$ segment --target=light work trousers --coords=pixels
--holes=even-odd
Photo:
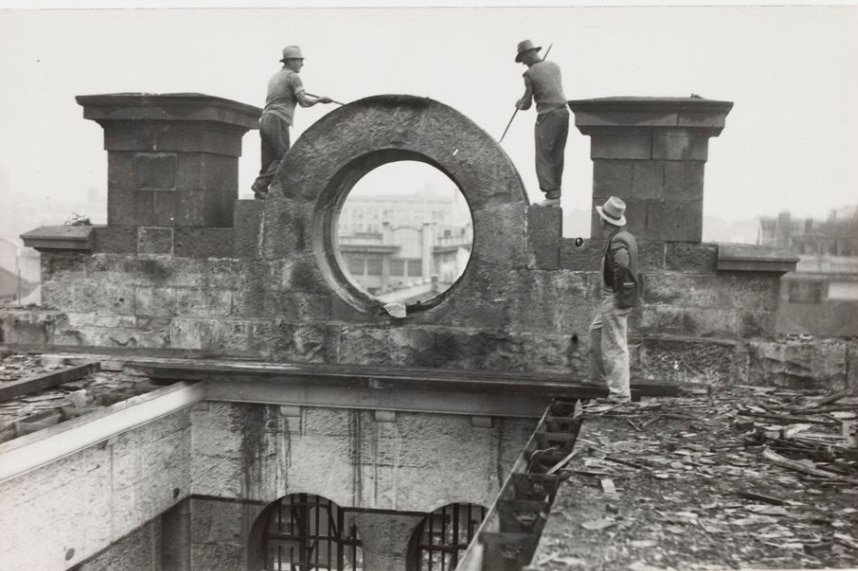
[[[590,343],[589,354],[589,381],[598,384],[608,384],[609,398],[617,400],[630,400],[630,365],[627,338],[627,319],[634,308],[615,308],[614,303],[614,295],[612,291],[603,288],[599,310],[589,328]]]
[[[568,109],[564,106],[545,113],[538,114],[535,127],[535,159],[537,179],[540,189],[548,199],[559,199],[561,195],[561,187],[564,164],[565,149],[568,135],[570,113]]]
[[[266,192],[280,164],[281,160],[290,147],[290,127],[284,120],[272,114],[263,114],[260,120],[261,156],[261,167],[259,175],[252,186],[254,191],[260,193]]]

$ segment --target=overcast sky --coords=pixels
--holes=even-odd
[[[627,6],[417,8],[97,9],[76,10],[7,8],[0,10],[0,172],[0,207],[14,212],[20,195],[45,200],[84,198],[90,188],[106,189],[107,173],[101,126],[83,119],[75,95],[126,92],[200,92],[262,107],[268,79],[279,67],[282,46],[299,43],[306,58],[302,76],[307,90],[345,102],[376,94],[399,93],[430,97],[462,112],[498,140],[523,89],[523,66],[514,62],[516,42],[528,38],[547,48],[553,42],[549,58],[561,64],[568,99],[614,96],[700,96],[735,102],[721,136],[710,140],[703,214],[733,219],[775,214],[785,208],[800,216],[825,217],[831,209],[858,203],[858,4],[842,3],[823,7],[718,5],[709,7]],[[567,148],[563,208],[590,208],[592,170],[588,138],[572,128]],[[502,145],[520,171],[532,201],[540,199],[532,159],[534,111],[519,112]],[[247,133],[240,165],[240,196],[246,198],[259,165],[258,133]],[[293,140],[334,105],[297,110]]]

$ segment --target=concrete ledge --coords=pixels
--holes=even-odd
[[[718,244],[716,271],[734,271],[783,274],[795,270],[799,257],[793,254],[762,246],[742,244]]]
[[[172,386],[123,401],[106,408],[5,443],[0,446],[0,482],[16,477],[48,463],[53,462],[133,428],[150,422],[200,401],[205,397],[203,385],[188,383],[177,383]]]
[[[33,248],[39,251],[92,251],[94,247],[95,226],[65,226],[45,226],[26,232],[20,236],[25,246]]]

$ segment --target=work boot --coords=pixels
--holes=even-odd
[[[533,205],[535,206],[542,207],[560,207],[560,199],[555,199],[547,198]]]

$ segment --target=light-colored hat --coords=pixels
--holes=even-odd
[[[517,50],[517,54],[514,60],[518,63],[521,63],[521,58],[524,53],[533,50],[542,50],[541,46],[535,46],[531,40],[525,40],[518,43]]]
[[[601,206],[596,206],[595,209],[601,218],[613,225],[618,226],[623,226],[627,223],[624,213],[626,206],[625,202],[622,199],[612,196]]]
[[[281,62],[284,62],[289,59],[304,59],[300,47],[295,45],[291,45],[283,48]]]

